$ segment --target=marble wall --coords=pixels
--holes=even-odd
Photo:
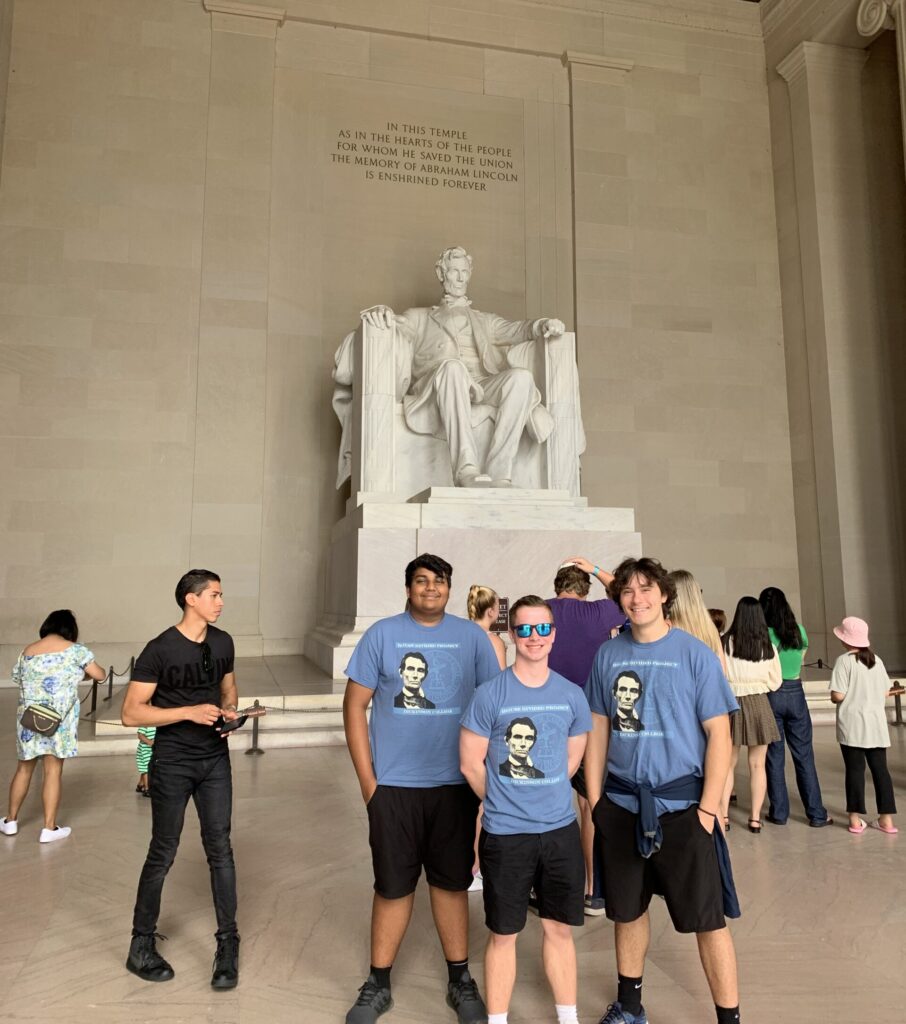
[[[765,42],[768,64],[794,484],[803,617],[810,626],[813,653],[833,660],[841,650],[830,630],[845,615],[858,615],[870,621],[874,645],[893,669],[906,659],[900,580],[906,568],[901,499],[906,487],[902,393],[906,380],[903,338],[904,209],[903,200],[903,147],[897,91],[897,59],[893,33],[864,38],[856,31],[857,0],[837,0],[823,6],[773,1],[765,6]]]
[[[738,595],[777,582],[798,601],[797,555],[764,48],[758,6],[731,0],[456,0],[287,0],[282,6],[212,0],[31,0],[15,5],[0,201],[0,392],[3,400],[0,631],[4,652],[29,638],[49,607],[69,604],[106,653],[130,652],[173,618],[172,585],[189,562],[220,569],[228,602],[224,620],[245,653],[299,651],[317,616],[327,541],[345,500],[334,488],[338,427],[330,407],[332,353],[361,308],[379,301],[400,307],[431,302],[437,291],[432,268],[439,247],[458,241],[475,253],[475,306],[514,316],[558,315],[576,329],[589,448],[583,463],[583,491],[595,505],[632,506],[647,550],[700,575],[709,603],[732,607]],[[473,173],[496,148],[504,177],[482,179]]]

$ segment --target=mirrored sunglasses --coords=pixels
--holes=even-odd
[[[554,628],[552,623],[546,622],[537,624],[523,624],[515,626],[513,629],[515,636],[524,639],[529,637],[534,630],[539,637],[548,637]]]

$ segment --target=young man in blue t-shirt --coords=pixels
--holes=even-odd
[[[366,630],[346,668],[348,681],[344,702],[344,721],[347,743],[367,809],[374,875],[370,971],[345,1024],[370,1024],[392,1007],[390,971],[412,914],[415,890],[423,866],[430,889],[432,910],[448,967],[447,1004],[456,1011],[460,1024],[485,1024],[487,1011],[468,970],[468,889],[472,881],[473,849],[478,802],[459,770],[459,721],[477,686],[499,672],[496,656],[487,636],[476,624],[446,613],[453,568],[440,557],[424,553],[405,567],[407,611],[379,621]],[[365,712],[371,704],[370,724]]]
[[[516,940],[525,925],[531,890],[535,887],[543,929],[543,959],[556,1004],[559,1024],[576,1024],[577,966],[571,927],[584,924],[585,867],[569,779],[581,761],[592,719],[582,690],[548,668],[548,657],[555,638],[552,608],[541,598],[527,595],[510,608],[510,629],[516,650],[515,663],[477,690],[461,722],[460,753],[463,773],[484,805],[479,847],[487,928],[490,932],[485,959],[485,981],[490,1024],[505,1024],[516,975]]]
[[[724,895],[715,828],[716,816],[731,759],[729,714],[738,707],[715,654],[700,641],[669,625],[665,617],[677,592],[668,575],[656,559],[627,559],[616,568],[610,589],[630,621],[631,629],[605,644],[597,653],[586,691],[595,724],[585,756],[587,786],[603,862],[606,914],[614,923],[619,995],[599,1024],[648,1024],[641,998],[643,968],[650,936],[648,905],[654,891],[664,896],[676,931],[696,933],[700,955],[720,1024],[740,1021],[735,952],[724,916]]]

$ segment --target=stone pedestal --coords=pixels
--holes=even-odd
[[[428,552],[444,557],[453,567],[453,584],[448,611],[465,616],[468,588],[475,583],[489,586],[512,601],[528,592],[551,597],[554,576],[560,563],[570,555],[582,555],[604,566],[612,566],[625,556],[641,554],[641,540],[635,528],[632,508],[589,508],[585,498],[571,496],[567,491],[433,487],[402,503],[362,492],[332,532],[323,610],[317,628],[306,637],[305,654],[335,678],[341,677],[349,658],[364,630],[378,619],[401,612],[405,607],[404,568],[417,554]]]

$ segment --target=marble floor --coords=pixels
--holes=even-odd
[[[240,883],[242,982],[234,992],[214,993],[209,986],[214,927],[206,867],[191,808],[178,859],[167,881],[160,930],[169,938],[161,947],[178,972],[175,981],[160,985],[144,984],[123,969],[135,888],[149,833],[149,802],[135,796],[133,760],[125,755],[77,759],[65,768],[62,823],[73,826],[72,837],[56,845],[38,846],[39,801],[33,792],[20,817],[21,832],[14,838],[0,837],[0,989],[3,1020],[104,1024],[145,1021],[240,1024],[331,1024],[342,1021],[367,968],[371,880],[365,812],[344,747],[270,750],[264,757],[233,756],[235,783],[234,840]],[[826,800],[839,825],[821,831],[807,828],[801,816],[782,829],[767,825],[759,837],[745,831],[745,777],[739,776],[741,802],[729,837],[744,914],[732,927],[739,954],[744,1021],[820,1022],[840,1019],[903,1021],[906,1002],[906,902],[903,898],[906,836],[889,837],[872,830],[856,838],[844,828],[842,764],[831,726],[817,729],[816,748]],[[645,977],[645,1001],[652,1024],[699,1024],[715,1019],[692,939],[673,933],[662,903],[654,901],[652,946]],[[395,1009],[381,1020],[391,1022],[454,1022],[443,1001],[444,967],[423,890],[394,972]],[[580,968],[580,1018],[596,1022],[615,992],[612,926],[601,918],[576,931]],[[539,1024],[556,1019],[540,965],[539,924],[531,917],[520,942],[519,976],[509,1019],[515,1024]],[[14,694],[0,691],[0,786],[5,786],[15,761],[11,730]],[[901,802],[906,804],[906,729],[894,729],[890,762]],[[474,973],[481,981],[483,936],[480,895],[473,898],[472,940]]]

